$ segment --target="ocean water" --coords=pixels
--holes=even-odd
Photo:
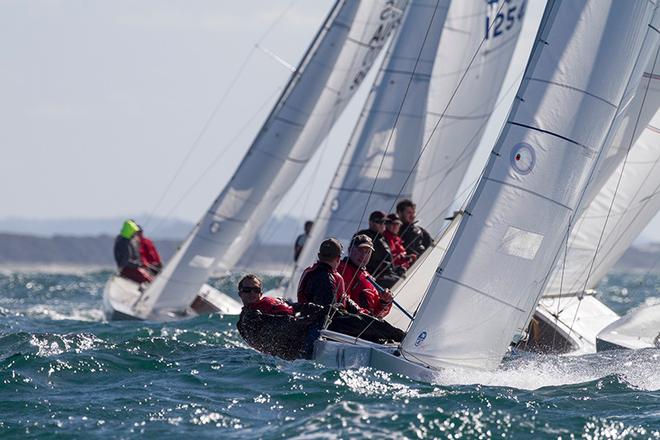
[[[0,275],[0,438],[199,438],[563,438],[645,438],[660,439],[660,350],[610,352],[580,357],[528,355],[507,362],[496,372],[450,371],[433,384],[416,382],[403,377],[369,369],[338,371],[307,361],[287,362],[255,352],[244,344],[236,331],[236,317],[214,315],[165,324],[103,321],[101,307],[102,289],[109,272],[70,274],[8,272]],[[619,313],[659,300],[660,278],[654,275],[620,274],[607,277],[600,289],[600,298]],[[237,277],[213,280],[217,287],[230,291]],[[270,287],[278,281],[269,277]]]

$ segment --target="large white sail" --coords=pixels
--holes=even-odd
[[[412,198],[417,202],[417,216],[424,227],[433,235],[437,235],[446,224],[445,220],[476,149],[479,145],[488,120],[493,111],[519,37],[528,0],[498,1],[493,2],[466,0],[452,2],[442,38],[430,88],[425,138],[426,147],[418,165]]]
[[[403,188],[412,170],[422,143],[429,83],[450,0],[412,0],[393,44],[385,58],[367,102],[326,196],[311,234],[298,261],[299,265],[291,280],[287,296],[293,298],[302,269],[314,261],[320,242],[327,237],[336,237],[346,245],[372,210],[388,210],[395,202],[400,193],[410,197],[411,179],[408,187]]]
[[[406,6],[406,0],[376,0],[365,2],[347,0],[337,2],[294,73],[270,115],[232,178],[181,248],[150,287],[135,308],[139,317],[157,318],[162,313],[182,311],[191,303],[200,287],[214,269],[228,269],[239,259],[252,240],[257,230],[271,214],[279,201],[293,183],[343,110],[373,63],[388,37],[396,27]]]
[[[310,239],[299,261],[302,267],[313,262],[319,242],[328,236],[335,236],[347,242],[372,210],[391,210],[398,198],[421,197],[443,180],[442,199],[423,205],[429,219],[439,212],[430,205],[449,205],[465,172],[474,148],[478,145],[482,130],[493,108],[520,32],[525,0],[513,1],[507,6],[503,0],[495,3],[478,0],[448,2],[413,2],[409,14],[401,28],[402,36],[388,59],[368,107],[364,112],[370,118],[359,126],[326,198]],[[407,93],[406,101],[398,114],[412,67],[410,54],[415,52],[414,44],[420,45],[423,30],[427,33],[425,46],[416,71],[416,76]],[[484,24],[509,10],[513,10],[511,23],[505,23],[487,38],[484,34]],[[424,16],[424,10],[438,4],[440,9],[431,28],[427,25],[430,15]],[[292,297],[301,271],[299,267],[293,275],[288,294]],[[431,224],[430,230],[435,235],[440,233],[442,221]],[[410,300],[414,303],[421,300],[423,291]],[[387,94],[387,98],[378,98],[377,94]],[[415,179],[416,173],[421,173],[422,179]],[[452,163],[461,156],[460,164]]]
[[[594,288],[634,239],[641,229],[631,228],[632,224],[640,221],[639,215],[628,211],[642,208],[638,199],[646,199],[646,203],[651,202],[643,184],[649,184],[653,187],[653,176],[648,176],[657,154],[649,140],[654,138],[653,126],[660,127],[656,115],[649,126],[647,113],[656,113],[660,105],[660,60],[655,55],[649,62],[648,68],[640,82],[635,101],[628,109],[625,124],[618,129],[613,148],[623,152],[617,168],[610,172],[603,168],[598,173],[606,175],[605,183],[572,227],[566,250],[562,253],[545,289],[544,295],[556,297],[582,294],[585,290]],[[643,216],[642,225],[651,220]],[[659,31],[653,30],[657,37]],[[657,55],[658,41],[655,45]]]
[[[569,220],[578,205],[605,145],[607,133],[620,107],[633,72],[655,5],[650,1],[550,0],[547,5],[527,69],[510,115],[454,239],[430,286],[414,322],[402,344],[402,351],[407,359],[437,367],[456,365],[480,368],[495,368],[505,353],[513,336],[533,312],[565,236]]]

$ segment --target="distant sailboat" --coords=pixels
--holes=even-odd
[[[341,0],[336,2],[246,155],[231,180],[154,282],[143,290],[137,284],[114,275],[104,291],[104,304],[108,318],[170,320],[197,314],[192,305],[198,300],[202,302],[201,312],[221,309],[223,301],[230,299],[204,283],[213,271],[230,269],[246,250],[260,226],[265,222],[331,128],[359,86],[398,23],[407,4],[407,0],[377,0],[366,2],[355,0]]]
[[[589,185],[607,153],[607,134],[614,124],[617,115],[624,107],[627,87],[639,84],[635,68],[656,4],[642,0],[632,2],[572,1],[550,0],[547,4],[534,47],[513,108],[473,196],[466,207],[455,232],[404,340],[399,347],[378,346],[353,338],[325,331],[315,347],[315,359],[339,368],[366,365],[431,381],[433,372],[448,367],[496,368],[507,351],[513,336],[525,328],[539,300],[565,241],[571,218],[580,207]]]

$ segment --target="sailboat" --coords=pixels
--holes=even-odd
[[[499,365],[514,336],[526,327],[543,293],[571,230],[571,221],[585,210],[593,183],[608,155],[608,134],[616,129],[617,119],[630,101],[627,91],[636,89],[641,79],[640,70],[636,68],[656,5],[649,1],[619,2],[550,0],[547,4],[529,61],[512,109],[474,193],[453,225],[454,230],[404,339],[401,345],[386,347],[327,331],[316,341],[314,359],[337,368],[367,366],[401,373],[423,380],[433,380],[433,375],[444,368],[461,367],[493,369]]]
[[[257,230],[261,227],[334,124],[360,85],[393,31],[398,25],[407,5],[407,0],[377,0],[366,2],[355,0],[339,0],[334,5],[303,57],[250,148],[232,178],[153,283],[144,287],[115,275],[108,282],[104,291],[104,308],[108,319],[141,319],[165,321],[226,309],[237,310],[235,302],[226,307],[229,298],[213,289],[205,283],[214,270],[225,271],[231,269],[248,247]]]

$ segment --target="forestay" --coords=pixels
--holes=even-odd
[[[653,145],[652,140],[659,140],[654,127],[660,127],[657,112],[649,126],[647,113],[655,113],[660,106],[660,60],[654,56],[640,83],[635,102],[628,109],[625,125],[619,128],[613,147],[624,151],[618,166],[608,177],[599,192],[572,227],[567,247],[560,255],[544,292],[548,296],[581,295],[584,291],[595,287],[651,219],[658,205],[653,195],[660,178],[654,164],[660,157],[660,144]],[[601,168],[599,174],[607,171]]]
[[[594,0],[572,1],[550,0],[547,4],[530,60],[514,105],[456,235],[431,284],[413,324],[402,344],[402,352],[407,359],[437,367],[453,365],[495,369],[507,350],[513,335],[525,324],[535,308],[564,239],[570,217],[578,205],[604,146],[607,133],[622,102],[626,88],[631,78],[654,7],[653,3],[643,0],[625,2]]]
[[[424,141],[426,146],[418,164],[412,198],[417,202],[417,216],[424,227],[433,235],[438,235],[447,222],[443,221],[457,196],[457,192],[481,139],[488,120],[492,113],[519,37],[528,0],[490,1],[461,0],[453,2],[450,7],[431,81]]]
[[[293,275],[287,296],[293,297],[302,269],[314,261],[320,242],[327,237],[336,237],[346,245],[370,211],[387,209],[392,206],[399,194],[410,196],[410,188],[403,188],[421,148],[429,83],[448,6],[450,0],[412,0],[392,47],[384,60],[359,121],[340,164],[305,247],[299,259],[300,266]]]
[[[142,317],[157,318],[158,314],[184,311],[194,298],[198,290],[214,269],[224,270],[231,268],[244,252],[258,229],[271,214],[278,202],[291,186],[343,110],[368,71],[392,31],[397,26],[406,5],[406,0],[375,0],[366,2],[348,0],[337,2],[297,68],[239,167],[227,185],[178,252],[147,291],[135,312]]]

